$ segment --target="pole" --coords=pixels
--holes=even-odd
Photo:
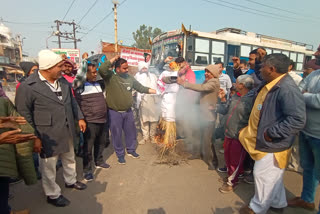
[[[73,31],[74,43],[74,48],[77,49],[77,45],[76,34],[76,25],[74,21],[72,23],[73,27]]]
[[[118,50],[118,45],[117,30],[117,3],[115,3],[114,6],[114,15],[115,29],[115,51],[117,54]]]
[[[19,62],[21,62],[23,56],[22,55],[22,44],[21,37],[22,36],[18,35],[19,43],[19,56],[20,58]]]
[[[54,21],[57,23],[57,32],[59,32],[57,35],[58,36],[58,40],[59,48],[61,48],[61,44],[60,35],[59,24],[60,26],[60,21],[58,20]]]

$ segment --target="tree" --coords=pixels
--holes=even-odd
[[[140,25],[139,29],[135,32],[131,33],[133,34],[133,38],[135,41],[135,43],[133,45],[134,47],[142,49],[151,49],[151,45],[149,43],[149,38],[154,39],[154,38],[162,33],[162,30],[158,28],[154,28],[154,30],[151,26],[147,26],[143,24],[144,25]]]

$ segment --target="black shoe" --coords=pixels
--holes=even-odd
[[[21,178],[9,178],[9,184],[12,185],[17,184],[23,181],[22,180]]]
[[[57,207],[64,207],[69,205],[70,203],[70,201],[66,198],[64,196],[60,195],[57,199],[52,199],[49,197],[47,197],[47,201],[48,203],[53,205]]]
[[[79,190],[83,190],[87,188],[87,185],[78,181],[77,182],[71,185],[69,185],[65,184],[65,187],[68,188],[73,188]]]

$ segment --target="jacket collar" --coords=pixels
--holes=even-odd
[[[61,88],[62,96],[62,101],[60,101],[56,95],[57,94],[54,94],[47,84],[39,78],[39,74],[37,73],[40,71],[36,71],[25,80],[26,84],[30,85],[32,90],[48,98],[61,104],[65,103],[69,90],[69,85],[64,83],[67,81],[62,77],[58,80],[59,83]]]

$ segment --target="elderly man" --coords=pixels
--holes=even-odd
[[[142,85],[128,73],[128,64],[126,60],[117,56],[102,63],[98,71],[101,76],[104,80],[106,85],[106,100],[109,110],[108,114],[110,123],[110,128],[112,136],[112,142],[117,155],[119,164],[126,164],[125,155],[125,149],[123,148],[122,137],[122,130],[124,130],[126,141],[127,155],[136,158],[141,157],[136,152],[136,130],[133,113],[131,109],[133,102],[132,91],[133,89],[141,93],[155,94],[156,90],[146,87]],[[115,73],[111,68],[113,63],[115,63]]]
[[[241,129],[248,125],[248,122],[252,107],[254,96],[253,98],[253,93],[248,93],[253,87],[254,81],[251,75],[242,75],[237,78],[236,83],[236,87],[237,93],[232,97],[230,101],[227,102],[224,91],[220,90],[219,96],[222,104],[218,105],[217,112],[221,114],[226,115],[227,120],[225,126],[224,153],[225,160],[227,168],[228,177],[220,180],[224,183],[222,187],[219,188],[219,191],[223,193],[228,193],[233,191],[238,182],[239,174],[243,173],[243,162],[247,154],[245,150],[241,144],[238,138],[238,134]]]
[[[214,132],[215,126],[216,115],[209,109],[215,108],[217,102],[220,85],[219,80],[219,65],[210,65],[205,68],[205,79],[204,83],[200,84],[195,84],[188,82],[184,79],[180,77],[177,78],[177,83],[187,89],[195,91],[200,92],[200,105],[201,113],[200,117],[201,129],[201,141],[200,154],[202,154],[204,160],[208,165],[208,169],[211,170],[216,169],[218,165],[218,161],[212,140],[212,136]]]
[[[263,214],[267,212],[270,207],[280,209],[287,206],[285,190],[283,183],[283,177],[290,155],[291,147],[294,141],[295,135],[305,126],[305,104],[301,93],[293,80],[288,73],[288,68],[291,60],[283,54],[270,54],[265,57],[261,66],[261,75],[265,82],[257,88],[257,95],[249,119],[248,126],[241,130],[239,135],[239,139],[243,146],[255,162],[253,173],[254,174],[255,194],[248,206],[244,206],[240,211],[241,214],[253,214],[251,213]]]
[[[63,167],[63,174],[66,187],[81,190],[85,189],[86,185],[76,180],[76,164],[74,154],[73,140],[75,136],[74,118],[78,118],[81,131],[85,132],[86,126],[83,115],[72,94],[70,85],[66,79],[62,78],[62,67],[64,62],[60,56],[49,50],[43,50],[39,52],[39,71],[34,73],[25,81],[19,87],[15,100],[18,112],[35,128],[36,135],[41,139],[43,147],[40,155],[41,159],[42,173],[42,185],[47,198],[47,202],[60,207],[66,206],[71,202],[61,195],[61,190],[56,181],[56,164],[59,157],[61,159]]]
[[[288,200],[288,205],[294,207],[300,207],[311,210],[315,210],[315,204],[314,202],[316,190],[318,186],[320,178],[320,119],[319,121],[320,113],[320,87],[319,83],[320,79],[320,69],[314,71],[305,78],[302,81],[299,86],[303,94],[304,99],[306,104],[306,110],[307,118],[306,125],[300,134],[299,144],[300,162],[303,169],[303,187],[301,197],[297,197],[289,201]]]

